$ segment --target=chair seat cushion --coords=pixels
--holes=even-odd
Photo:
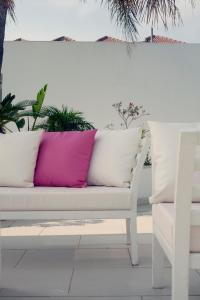
[[[77,211],[84,210],[123,210],[130,209],[130,188],[102,187],[71,188],[53,187],[44,187],[22,188],[10,188],[2,187],[0,190],[0,211],[41,211],[66,210],[64,211],[73,210]]]
[[[174,229],[175,211],[175,207],[173,203],[161,203],[159,204],[154,204],[153,207],[153,220],[156,226],[159,230],[163,237],[164,237],[171,247],[173,247],[174,239]],[[195,253],[196,252],[200,252],[200,226],[191,226],[190,241],[190,251]],[[192,206],[192,213],[199,213],[199,217],[200,215],[200,203],[193,203]]]

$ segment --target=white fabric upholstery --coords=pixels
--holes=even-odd
[[[152,122],[148,122],[149,127],[151,132],[151,151],[153,168],[152,169],[153,189],[153,193],[150,199],[150,203],[170,202],[174,202],[175,182],[176,170],[177,162],[178,140],[180,131],[186,129],[200,129],[200,123],[172,123]],[[195,171],[194,178],[194,187],[193,202],[200,202],[200,190],[197,185],[200,184],[200,173]],[[200,155],[200,150],[197,148],[196,159],[198,162]]]
[[[175,208],[175,207],[173,203],[161,203],[159,204],[153,204],[153,220],[160,232],[166,240],[170,247],[173,247],[174,239],[173,240],[174,232]],[[200,226],[193,226],[191,227],[190,240],[190,251],[193,252],[200,252]],[[199,214],[199,218],[200,216],[200,203],[193,203],[192,206],[192,210]]]
[[[88,181],[89,185],[102,186],[129,187],[132,176],[132,171],[136,164],[136,155],[137,155],[141,138],[141,128],[130,128],[132,129],[118,130],[98,130],[95,137],[95,141],[92,158],[90,164],[88,176]]]
[[[42,131],[31,131],[27,132],[21,132],[4,134],[0,134],[0,186],[25,187],[33,187],[33,179],[36,162],[38,151],[39,146],[42,134]]]
[[[130,189],[126,188],[102,187],[71,188],[60,188],[62,187],[54,188],[45,187],[23,188],[12,188],[0,187],[0,211],[35,211],[70,210],[80,211],[81,210],[123,210],[130,209]]]

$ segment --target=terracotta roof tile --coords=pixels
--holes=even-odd
[[[62,37],[59,37],[53,40],[54,41],[60,41],[67,42],[76,41],[70,38],[65,36],[60,36]]]
[[[27,40],[22,38],[18,38],[13,41],[27,41]]]
[[[184,43],[184,42],[176,40],[166,37],[157,35],[153,35],[153,39],[152,42],[155,43]],[[146,42],[150,43],[151,41],[151,36],[147,36],[149,37],[145,38],[145,42]]]
[[[171,44],[180,43],[186,43],[181,41],[180,41],[163,36],[155,35],[153,35],[153,43],[173,43]],[[104,36],[96,40],[96,42],[123,42],[125,41],[109,36]],[[61,36],[59,37],[54,39],[53,41],[70,42],[76,41],[75,40],[69,37],[65,36]],[[144,42],[151,43],[151,36],[149,36],[145,38]],[[24,39],[20,37],[20,38],[15,39],[15,41],[29,41],[25,39]]]
[[[103,42],[101,41],[105,42],[103,41],[108,42],[124,42],[122,40],[112,37],[108,36],[104,36],[100,38],[96,41],[99,42]]]

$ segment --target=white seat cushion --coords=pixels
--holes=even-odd
[[[130,209],[130,189],[126,188],[102,187],[71,188],[38,187],[30,188],[14,188],[0,187],[0,211],[35,211],[70,210],[80,211],[81,210],[123,210]]]
[[[154,204],[153,207],[153,220],[160,232],[169,244],[171,248],[172,246],[173,248],[174,238],[173,240],[174,232],[174,225],[175,207],[173,203],[161,203],[159,204]],[[196,252],[200,252],[200,226],[193,226],[191,227],[190,240],[190,251],[195,253]],[[193,203],[192,206],[192,211],[199,214],[200,217],[200,203]]]

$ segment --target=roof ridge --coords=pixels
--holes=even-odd
[[[145,38],[145,42],[161,43],[185,43],[185,42],[178,40],[168,37],[160,35],[152,35],[154,36],[149,36]]]

